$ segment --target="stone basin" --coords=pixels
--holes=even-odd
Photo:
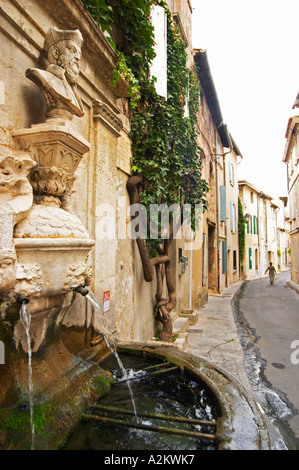
[[[17,281],[14,291],[17,295],[24,293],[28,296],[41,297],[48,297],[62,294],[80,285],[86,285],[86,276],[90,275],[90,268],[88,265],[88,256],[90,251],[94,244],[94,240],[90,239],[46,238],[37,238],[33,239],[27,238],[14,239],[18,261],[17,272]]]

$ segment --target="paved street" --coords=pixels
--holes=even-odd
[[[259,402],[278,426],[286,441],[292,448],[299,449],[299,363],[297,364],[299,356],[295,351],[299,349],[299,294],[288,286],[287,281],[291,279],[289,271],[280,274],[274,286],[270,285],[268,276],[258,280],[246,281],[234,302],[236,321],[244,351],[247,374]],[[294,341],[298,341],[295,349],[290,347]]]

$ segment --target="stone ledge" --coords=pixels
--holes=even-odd
[[[287,283],[288,287],[292,288],[294,290],[298,293],[299,293],[299,284],[295,283],[297,282],[292,281],[288,281]]]
[[[179,333],[177,337],[174,342],[166,342],[152,339],[148,340],[147,340],[145,344],[150,347],[152,346],[157,347],[170,347],[183,351],[187,351],[188,345],[188,334],[186,333]]]

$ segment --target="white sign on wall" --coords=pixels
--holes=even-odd
[[[110,310],[110,291],[107,291],[103,293],[103,311],[106,312]]]

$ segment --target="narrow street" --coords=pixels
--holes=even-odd
[[[288,447],[292,449],[299,449],[299,396],[298,392],[299,386],[299,365],[296,354],[299,343],[295,346],[293,342],[299,340],[299,295],[286,284],[290,278],[290,271],[279,274],[274,286],[270,285],[268,277],[245,282],[234,303],[234,312],[244,353],[247,373],[253,390],[258,401],[267,415],[280,431]]]

